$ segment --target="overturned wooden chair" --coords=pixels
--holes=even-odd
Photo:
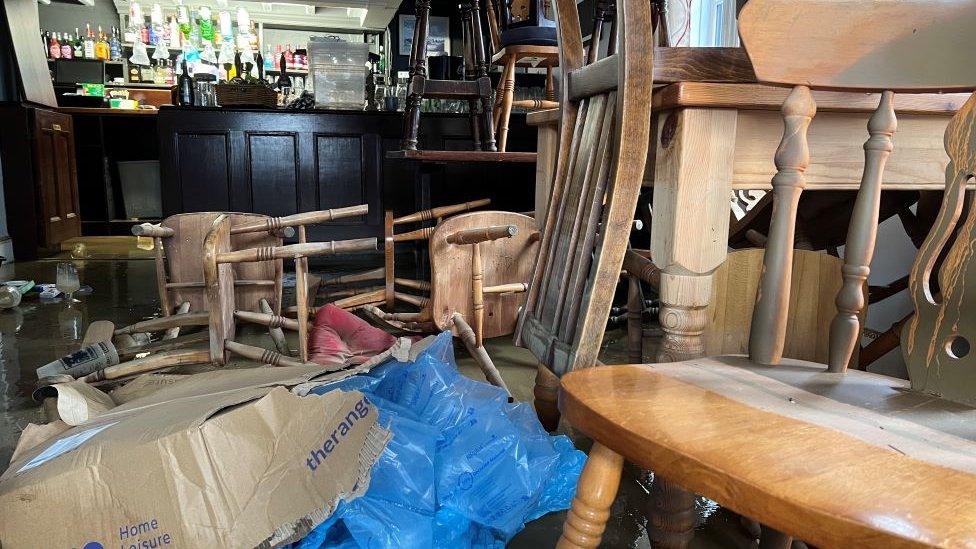
[[[381,305],[392,310],[397,303],[405,303],[421,308],[428,298],[415,292],[430,292],[430,285],[428,281],[396,276],[395,267],[395,252],[397,243],[427,241],[433,233],[437,223],[453,215],[489,205],[491,199],[480,199],[463,203],[437,207],[416,212],[400,217],[394,217],[392,211],[386,210],[385,215],[383,251],[384,266],[363,272],[339,275],[325,281],[328,290],[327,297],[333,300],[333,304],[338,307],[351,310],[360,308],[366,305]],[[433,220],[436,224],[398,233],[396,229],[401,226],[427,222]],[[380,285],[342,289],[332,289],[338,286],[381,281]]]
[[[180,289],[203,289],[203,305],[200,310],[143,321],[115,330],[116,336],[194,326],[205,326],[207,331],[144,345],[119,346],[120,356],[132,357],[146,353],[152,354],[112,366],[86,377],[85,381],[94,382],[124,378],[143,373],[189,364],[211,363],[223,366],[227,354],[216,351],[215,338],[225,341],[242,356],[270,364],[300,364],[307,360],[308,318],[312,311],[308,301],[307,256],[376,249],[376,239],[309,243],[305,241],[305,226],[366,213],[366,205],[338,209],[307,212],[282,217],[252,216],[242,217],[238,214],[216,214],[199,242],[198,252],[202,286],[196,284],[175,286]],[[243,309],[237,300],[243,288],[251,288],[251,278],[243,279],[244,284],[239,284],[238,275],[253,276],[254,268],[236,268],[242,265],[262,265],[275,275],[270,284],[258,285],[279,287],[276,303],[280,303],[281,272],[283,259],[294,259],[296,263],[296,300],[304,315],[296,319],[285,318],[269,307],[262,307]],[[237,319],[267,327],[278,351],[265,350],[233,341]],[[298,359],[292,359],[282,328],[299,332]],[[283,245],[280,235],[273,234],[287,229],[297,229],[299,244]],[[144,234],[160,238],[172,238],[176,236],[155,226],[143,226]],[[199,224],[194,222],[192,231],[185,225],[185,239],[196,243],[195,236],[201,234]]]
[[[722,356],[659,364],[602,367],[573,372],[563,377],[559,397],[563,418],[595,441],[560,538],[559,547],[597,547],[604,530],[625,458],[670,481],[661,523],[687,529],[671,531],[672,546],[685,546],[691,538],[690,492],[698,493],[763,524],[761,547],[789,547],[793,536],[819,547],[968,546],[976,541],[976,413],[972,408],[912,390],[913,382],[857,371],[845,371],[854,342],[876,230],[878,196],[896,122],[893,90],[930,91],[976,89],[976,67],[965,41],[976,21],[976,2],[932,3],[919,1],[839,3],[831,0],[751,0],[739,14],[740,32],[760,80],[794,86],[782,109],[785,133],[775,156],[774,207],[746,356]],[[804,187],[804,172],[810,160],[805,134],[817,107],[808,86],[883,91],[869,124],[861,186],[846,249],[843,290],[839,296],[826,365],[782,358],[791,292],[791,272],[797,200]],[[976,95],[950,121],[945,140],[949,161],[944,220],[958,212],[960,189],[976,170]],[[949,355],[952,347],[918,339],[915,344]],[[927,338],[935,334],[916,330],[914,338]],[[916,262],[916,281],[927,268]],[[920,252],[918,262],[930,261],[931,256]]]
[[[431,297],[420,302],[421,311],[413,313],[392,313],[370,308],[368,312],[393,323],[393,327],[424,332],[451,329],[453,315],[457,313],[473,321],[478,347],[484,339],[510,334],[514,331],[537,253],[539,236],[534,219],[520,213],[496,211],[484,211],[457,215],[446,220],[437,226],[430,236],[429,249],[431,272]]]
[[[229,352],[272,365],[291,365],[307,363],[308,359],[309,316],[314,313],[309,299],[307,282],[309,257],[375,251],[378,241],[374,238],[319,242],[306,242],[305,224],[320,222],[312,213],[307,215],[303,223],[296,222],[299,242],[292,245],[234,248],[231,236],[236,229],[227,215],[216,218],[203,243],[204,271],[209,317],[210,360],[217,365],[225,364]],[[295,261],[297,318],[293,320],[276,314],[240,310],[235,301],[235,265],[269,260],[271,259],[291,259]],[[299,349],[297,361],[277,352],[235,342],[236,330],[238,321],[291,330],[298,332]]]

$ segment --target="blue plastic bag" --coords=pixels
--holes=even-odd
[[[380,422],[393,432],[392,439],[372,469],[369,490],[357,499],[341,503],[331,517],[294,546],[303,549],[318,549],[324,547],[358,548],[461,547],[484,548],[503,547],[527,522],[553,511],[568,508],[586,457],[565,436],[549,436],[540,425],[533,410],[525,403],[507,403],[507,393],[496,387],[461,376],[455,365],[451,334],[444,331],[411,363],[392,360],[364,374],[314,389],[319,394],[337,389],[362,391],[378,409]]]

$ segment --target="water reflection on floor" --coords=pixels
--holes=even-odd
[[[0,311],[0,470],[5,468],[22,429],[29,423],[44,423],[42,409],[29,398],[36,381],[35,368],[78,349],[88,323],[94,320],[109,320],[121,326],[159,314],[154,266],[152,260],[93,260],[74,260],[82,285],[90,285],[94,291],[69,308],[63,300],[40,301],[36,293],[27,295],[17,308]],[[646,533],[647,475],[635,470],[627,470],[601,547],[650,547]],[[510,336],[486,341],[486,347],[515,397],[520,400],[531,401],[536,367],[535,359],[526,351],[513,347]],[[692,547],[753,547],[756,543],[745,536],[737,517],[703,501],[699,505],[700,526]],[[553,513],[533,522],[511,542],[510,548],[552,547],[558,537],[565,513]],[[54,282],[57,260],[17,262],[0,267],[0,280],[29,279],[39,283]],[[625,335],[622,328],[608,330],[601,358],[605,363],[626,363]],[[459,367],[463,373],[477,379],[483,379],[475,363],[462,351],[457,353]],[[259,335],[249,343],[270,346],[266,335]],[[653,342],[648,342],[647,356],[654,355]],[[248,366],[244,362],[231,366]]]

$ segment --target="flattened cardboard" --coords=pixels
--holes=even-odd
[[[328,367],[303,367],[218,371],[194,375],[114,409],[23,452],[0,479],[0,545],[5,549],[21,547],[83,547],[94,541],[106,548],[141,547],[143,542],[160,547],[268,547],[300,538],[330,514],[339,500],[358,496],[368,488],[368,472],[389,439],[390,433],[377,424],[377,410],[358,392],[333,392],[322,395],[297,396],[284,388],[315,379]],[[58,528],[37,528],[38,517],[57,517]],[[348,371],[328,374],[336,379],[350,375]]]

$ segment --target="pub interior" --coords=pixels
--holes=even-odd
[[[2,0],[0,24],[0,547],[613,547],[963,547],[976,545],[976,324],[967,270],[974,257],[976,146],[976,61],[965,39],[976,22],[976,0]]]

